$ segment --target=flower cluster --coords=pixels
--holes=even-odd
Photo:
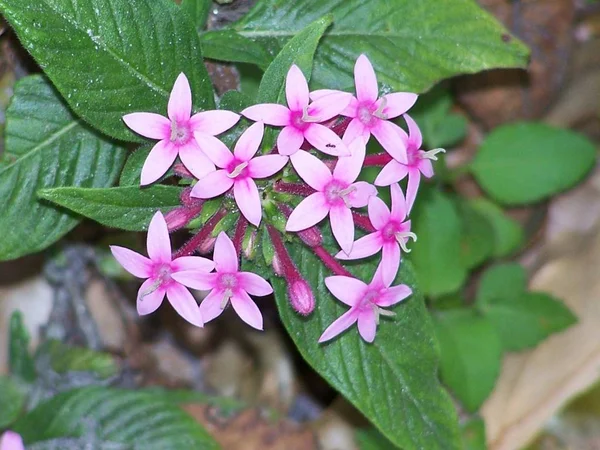
[[[327,89],[310,92],[305,75],[293,64],[287,75],[285,89],[287,107],[279,104],[257,104],[241,111],[241,115],[253,122],[239,137],[232,151],[217,137],[238,123],[240,115],[229,111],[207,111],[192,115],[192,93],[184,73],[176,79],[167,107],[168,116],[139,112],[123,116],[128,127],[143,136],[157,140],[142,168],[141,185],[158,181],[180,157],[181,164],[175,164],[175,174],[191,179],[191,186],[182,194],[181,206],[169,212],[166,218],[158,211],[150,222],[147,241],[148,258],[125,248],[113,246],[111,251],[125,269],[135,276],[146,279],[139,289],[137,304],[139,314],[149,314],[158,308],[165,296],[178,313],[192,324],[200,326],[220,315],[229,302],[244,322],[260,330],[263,324],[261,312],[249,295],[264,296],[274,292],[266,280],[253,273],[239,271],[240,253],[252,260],[260,233],[271,242],[273,272],[286,279],[290,303],[300,314],[309,315],[315,307],[315,300],[309,284],[303,277],[287,251],[285,243],[295,235],[312,251],[333,274],[324,281],[331,294],[351,308],[324,331],[319,342],[330,340],[356,322],[361,336],[367,342],[373,341],[380,316],[394,315],[384,308],[396,304],[411,294],[410,288],[403,284],[392,286],[398,272],[402,252],[406,252],[409,239],[416,240],[408,217],[416,196],[421,176],[430,177],[434,174],[431,162],[442,149],[427,152],[421,149],[422,139],[418,126],[406,113],[418,99],[416,94],[399,92],[380,96],[375,72],[367,57],[362,54],[355,63],[355,94]],[[222,197],[221,205],[186,244],[173,254],[168,232],[186,225],[200,214],[206,200]],[[381,251],[381,261],[369,285],[356,278],[339,262],[369,257]],[[319,225],[327,216],[340,251],[334,256],[325,249]],[[281,128],[274,147],[260,152],[266,125]],[[358,180],[363,166],[384,166],[373,184]],[[232,240],[224,231],[222,223],[239,210]],[[372,134],[386,152],[366,155],[366,146]],[[376,186],[390,186],[392,210],[379,198]],[[198,306],[188,288],[210,291]],[[401,116],[406,122],[408,133],[391,120]],[[408,176],[406,198],[398,182]],[[355,226],[367,233],[355,241]],[[212,250],[213,260],[192,254],[209,254]],[[368,216],[356,210],[367,207]]]

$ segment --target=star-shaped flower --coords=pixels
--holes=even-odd
[[[366,206],[370,197],[377,194],[376,187],[366,182],[354,182],[360,173],[365,156],[365,143],[359,138],[348,145],[352,155],[339,158],[333,172],[320,160],[308,152],[300,152],[294,155],[294,166],[299,176],[311,187],[317,191],[304,199],[294,210],[288,219],[286,226],[287,231],[297,232],[313,226],[329,215],[333,234],[343,251],[350,254],[354,238],[354,222],[351,209]]]
[[[206,273],[210,272],[214,267],[214,262],[201,257],[188,256],[172,259],[170,240],[166,222],[161,212],[157,212],[153,217],[148,228],[147,241],[147,250],[149,258],[123,247],[117,246],[111,246],[111,252],[117,260],[128,272],[137,277],[147,279],[141,286],[138,292],[137,303],[137,310],[140,315],[146,315],[155,311],[161,304],[166,295],[173,308],[187,321],[197,326],[203,326],[203,320],[196,302],[190,291],[172,277],[176,272],[184,270],[193,270]]]
[[[232,188],[237,205],[246,219],[255,226],[259,225],[262,215],[262,209],[260,195],[254,179],[268,178],[283,168],[288,161],[287,157],[275,154],[255,157],[263,137],[264,131],[264,126],[262,122],[256,122],[241,135],[235,146],[233,154],[223,144],[206,150],[207,155],[221,169],[204,176],[192,189],[191,196],[205,199],[215,197],[222,194]]]
[[[255,328],[261,330],[263,329],[263,318],[257,306],[248,294],[259,296],[270,295],[274,291],[267,281],[252,272],[239,272],[238,255],[232,242],[225,232],[221,232],[217,238],[214,249],[214,259],[216,266],[216,272],[208,274],[196,270],[180,272],[174,275],[177,281],[192,288],[202,290],[212,290],[200,305],[200,311],[203,317],[207,322],[219,316],[230,301],[234,309],[243,321]]]
[[[251,120],[262,121],[269,125],[284,127],[277,138],[277,147],[280,154],[285,155],[293,155],[299,150],[305,139],[316,149],[327,154],[337,156],[350,154],[338,135],[320,123],[328,120],[338,115],[348,104],[352,98],[351,94],[340,92],[309,104],[310,100],[308,84],[302,72],[296,65],[292,65],[287,75],[286,82],[286,96],[288,107],[278,104],[258,104],[245,109],[240,113]]]
[[[128,127],[143,137],[160,140],[152,149],[143,166],[141,176],[141,184],[146,185],[154,182],[167,172],[172,165],[178,155],[185,166],[196,178],[201,178],[208,173],[214,171],[215,167],[209,159],[202,152],[220,143],[214,136],[231,128],[239,119],[239,115],[229,111],[206,111],[191,115],[192,109],[192,96],[189,82],[182,72],[178,77],[171,92],[168,104],[168,118],[154,113],[138,112],[125,115],[123,119]]]
[[[18,433],[9,430],[5,432],[0,437],[0,450],[25,450],[22,438]]]
[[[400,130],[402,138],[406,143],[407,155],[407,162],[403,163],[395,160],[390,161],[381,171],[375,180],[375,184],[379,186],[386,186],[399,181],[408,175],[407,192],[406,198],[407,202],[407,211],[411,210],[415,200],[419,187],[421,174],[427,178],[431,178],[434,174],[431,160],[437,161],[436,153],[445,152],[445,150],[440,148],[428,151],[421,150],[422,142],[422,135],[418,126],[414,120],[407,114],[403,115],[408,126],[409,132],[408,136],[403,130]]]
[[[400,251],[409,252],[406,246],[407,240],[411,238],[416,241],[416,235],[410,231],[411,227],[411,220],[405,221],[407,213],[407,205],[399,184],[392,184],[391,191],[392,207],[391,212],[385,203],[378,197],[370,197],[368,207],[369,218],[376,231],[361,238],[355,242],[350,253],[339,252],[336,257],[343,260],[353,260],[371,256],[383,249],[381,266],[382,274],[384,281],[391,283],[395,278],[399,267],[401,255]]]
[[[334,276],[324,279],[328,290],[339,300],[352,308],[333,322],[324,332],[319,339],[320,343],[327,341],[338,335],[355,323],[358,323],[358,330],[361,336],[365,341],[370,343],[374,340],[380,316],[392,316],[396,314],[383,308],[391,306],[403,300],[413,293],[409,286],[402,284],[390,288],[391,282],[385,282],[381,276],[380,265],[369,285],[355,278],[344,276]]]

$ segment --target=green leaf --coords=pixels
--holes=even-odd
[[[271,55],[258,43],[231,30],[217,30],[215,31],[210,31],[200,35],[200,40],[205,58],[221,61],[255,64],[265,71],[272,59]]]
[[[190,20],[172,0],[81,0],[74,4],[71,0],[38,0],[32,3],[19,0],[0,0],[0,11],[16,31],[21,42],[36,60],[76,113],[102,132],[120,139],[138,141],[139,137],[129,130],[122,122],[122,115],[133,112],[144,111],[166,114],[168,96],[177,77],[182,72],[186,74],[192,87],[195,109],[209,109],[214,107],[212,86],[202,60],[199,38]]]
[[[581,180],[596,163],[596,150],[593,143],[583,136],[572,131],[556,128],[540,123],[520,123],[498,127],[487,136],[470,166],[472,173],[485,191],[500,202],[513,205],[519,205],[539,201],[573,186]]]
[[[435,296],[455,291],[459,289],[465,281],[467,274],[466,267],[462,264],[461,247],[461,223],[455,205],[447,195],[439,191],[431,189],[421,189],[413,215],[413,231],[418,236],[418,241],[412,244],[412,250],[409,256],[415,266],[420,287],[424,294]]]
[[[191,19],[195,27],[198,31],[202,30],[205,26],[212,6],[212,0],[183,0],[181,6],[182,11]]]
[[[416,287],[410,264],[405,261],[395,284],[402,282],[412,287],[414,295],[391,309],[397,314],[391,320],[382,319],[374,343],[368,344],[361,339],[355,326],[325,345],[317,342],[326,327],[346,311],[347,307],[334,299],[325,287],[323,280],[329,274],[314,254],[304,247],[289,245],[289,250],[300,271],[312,287],[318,306],[309,317],[300,317],[290,306],[286,292],[286,282],[279,278],[272,279],[279,313],[286,328],[303,357],[314,369],[363,413],[390,441],[406,450],[425,448],[429,450],[440,449],[448,450],[459,448],[456,412],[447,394],[437,380],[438,353],[430,320],[422,297]],[[375,267],[363,264],[354,268],[354,275],[369,282]]]
[[[15,376],[27,382],[33,382],[37,376],[33,359],[29,352],[29,347],[30,337],[28,332],[23,323],[23,314],[17,310],[12,313],[10,320],[10,325],[9,346],[8,350],[9,358],[9,367],[11,375]]]
[[[25,389],[12,379],[5,376],[0,376],[0,402],[2,406],[0,409],[0,429],[3,429],[7,427],[16,420],[23,410],[25,405],[26,397]]]
[[[302,28],[326,14],[332,13],[334,26],[327,33],[317,52],[313,77],[316,87],[343,89],[354,84],[352,73],[356,58],[362,53],[367,54],[375,68],[379,81],[398,91],[424,92],[439,80],[463,73],[472,73],[496,67],[526,67],[528,51],[525,46],[514,38],[491,16],[470,0],[361,0],[306,0],[299,2],[284,0],[262,0],[239,22],[232,26],[239,33],[260,43],[274,54]]]
[[[476,418],[468,421],[461,425],[464,446],[464,450],[487,450],[485,427],[484,421],[480,418]]]
[[[140,147],[130,154],[127,159],[120,176],[119,183],[120,186],[140,186],[141,171],[144,163],[154,145],[151,144]]]
[[[129,186],[101,189],[71,188],[67,187],[41,190],[39,196],[88,218],[92,219],[106,226],[132,231],[145,231],[152,217],[160,209],[163,214],[180,205],[179,197],[183,189],[174,186],[154,185],[147,188],[141,188],[137,186]]]
[[[523,231],[519,223],[507,216],[501,208],[492,202],[484,198],[475,198],[468,201],[471,206],[487,218],[494,231],[493,247],[493,256],[498,257],[508,256],[517,250],[523,245],[524,237]]]
[[[477,295],[477,305],[483,307],[487,307],[496,299],[503,299],[505,300],[516,299],[526,291],[527,285],[527,275],[523,267],[517,263],[508,263],[504,264],[498,264],[489,268],[483,274],[480,280]]]
[[[220,448],[201,426],[201,425],[177,406],[149,393],[99,387],[89,387],[62,393],[40,404],[32,411],[14,424],[13,430],[21,434],[27,447],[36,443],[36,448],[48,450],[55,448],[137,448],[147,450],[210,450]]]
[[[451,390],[462,403],[468,411],[476,411],[493,389],[500,370],[502,351],[500,339],[491,322],[485,317],[478,315],[475,310],[463,308],[438,312],[434,316],[434,321],[442,356],[440,370],[442,380]]]
[[[78,219],[65,212],[39,201],[36,196],[36,191],[41,188],[69,185],[91,187],[103,187],[111,185],[117,177],[124,160],[124,149],[94,133],[70,112],[44,77],[37,76],[23,78],[16,86],[14,96],[6,114],[5,146],[6,150],[0,163],[0,232],[0,260],[14,259],[46,248],[72,229],[78,223]]]
[[[101,378],[107,378],[117,374],[119,368],[114,358],[110,354],[96,351],[82,347],[71,347],[57,340],[48,340],[38,351],[39,354],[47,354],[50,358],[50,364],[53,370],[60,374],[64,374],[68,372],[90,372]]]
[[[356,431],[356,439],[358,446],[359,450],[389,450],[393,448],[397,448],[386,439],[377,429],[373,428],[367,429],[360,429]]]
[[[462,228],[461,239],[460,243],[461,247],[461,255],[462,265],[468,269],[472,269],[478,266],[492,256],[494,249],[495,230],[486,216],[473,207],[466,201],[458,201],[457,205],[460,216]]]

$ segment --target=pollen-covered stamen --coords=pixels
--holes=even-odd
[[[224,292],[223,297],[220,304],[220,307],[223,311],[225,309],[228,303],[233,295],[233,293],[231,289],[226,289]]]
[[[406,232],[396,232],[394,235],[396,239],[402,250],[406,253],[410,253],[411,250],[407,248],[406,244],[409,238],[413,239],[413,241],[417,242],[417,237],[415,233],[404,231]]]
[[[380,317],[380,316],[384,316],[391,317],[395,316],[397,314],[395,312],[384,309],[372,303],[371,305],[375,314],[375,321],[376,325],[379,325]]]
[[[380,103],[378,107],[372,114],[374,116],[378,118],[383,120],[387,120],[388,118],[387,114],[384,114],[383,111],[387,105],[387,99],[383,96]]]
[[[308,106],[304,106],[302,111],[302,115],[301,120],[306,123],[317,123],[323,121],[318,117],[310,116],[308,112]]]
[[[248,163],[249,162],[245,161],[236,166],[233,171],[226,175],[230,178],[235,178],[241,174],[244,169],[248,166]]]
[[[170,142],[184,143],[188,141],[190,137],[190,133],[187,126],[181,126],[175,122],[171,122],[171,127]]]
[[[150,287],[139,295],[140,302],[147,296],[151,294],[157,290],[163,283],[168,282],[171,278],[171,268],[167,265],[162,265],[158,270],[154,281]]]
[[[439,160],[438,159],[437,154],[440,153],[445,153],[446,151],[445,149],[441,148],[437,148],[429,151],[423,151],[419,153],[420,158],[423,159],[427,159],[435,161]]]

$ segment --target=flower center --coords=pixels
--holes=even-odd
[[[292,111],[290,118],[291,125],[300,130],[300,131],[304,131],[312,123],[320,122],[321,120],[317,117],[310,116],[308,112],[308,106],[305,106],[302,111]]]
[[[375,314],[375,321],[378,326],[380,316],[395,316],[394,312],[386,310],[376,305],[375,301],[381,296],[381,289],[368,289],[365,293],[360,301],[359,306],[361,310],[372,308]]]
[[[143,300],[144,297],[154,292],[162,286],[171,282],[171,269],[170,264],[159,264],[154,269],[154,281],[151,286],[148,287],[148,289],[140,293],[140,300]]]
[[[383,113],[383,109],[387,106],[387,102],[384,96],[380,102],[378,108],[376,103],[366,104],[364,103],[359,105],[357,109],[357,117],[365,126],[370,127],[374,126],[378,119],[384,120],[388,119],[387,115]]]
[[[407,146],[407,161],[408,161],[407,165],[409,166],[413,166],[417,164],[422,157],[419,152],[419,151],[416,147],[416,146],[409,143]]]
[[[227,176],[230,178],[238,178],[236,177],[245,178],[247,175],[247,171],[248,161],[240,161],[236,159],[232,161],[228,167],[228,172]]]
[[[188,124],[183,124],[172,121],[171,124],[171,130],[170,141],[177,144],[182,145],[187,143],[191,138],[192,134]]]
[[[223,297],[220,304],[221,309],[225,309],[234,292],[238,285],[238,280],[235,274],[229,273],[225,273],[219,276],[217,285],[223,290]]]
[[[336,205],[342,202],[346,205],[346,207],[350,208],[348,195],[357,189],[352,185],[349,186],[345,183],[334,179],[327,185],[323,191],[325,196],[326,200],[331,206]]]
[[[406,245],[409,239],[417,240],[417,235],[409,231],[407,225],[404,223],[399,223],[395,221],[391,221],[385,225],[381,232],[382,237],[386,242],[395,241],[399,244],[401,248],[405,253],[409,253],[411,251]]]

